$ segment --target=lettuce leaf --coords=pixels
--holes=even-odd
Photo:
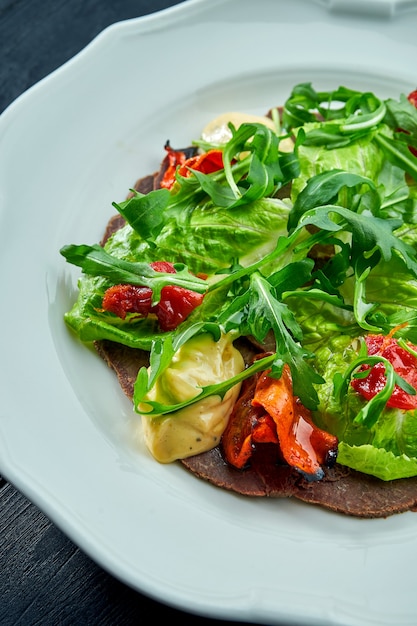
[[[381,448],[368,444],[357,446],[352,446],[343,441],[339,442],[338,453],[338,463],[352,468],[363,473],[372,475],[385,481],[412,477],[417,475],[417,458],[411,458],[404,454],[397,456],[391,452]]]
[[[352,174],[363,176],[364,172],[369,179],[376,181],[384,160],[382,152],[374,143],[370,135],[348,146],[329,150],[324,145],[299,145],[297,152],[300,168],[300,175],[293,182],[291,196],[293,203],[309,179],[318,174],[331,170],[344,170]],[[315,122],[304,125],[303,129],[306,133],[320,126]],[[347,197],[344,202],[349,202]]]
[[[327,382],[318,388],[320,404],[314,418],[321,427],[327,429],[338,437],[339,441],[338,463],[359,471],[377,476],[383,480],[390,480],[417,475],[417,411],[413,410],[407,411],[386,407],[381,413],[376,423],[370,428],[355,421],[355,417],[367,402],[350,387],[340,402],[335,395],[333,381],[335,376],[344,372],[347,364],[351,363],[357,356],[357,342],[344,335],[340,335],[327,342],[327,344],[316,351],[316,367]]]
[[[287,233],[287,221],[291,206],[282,200],[271,198],[265,198],[248,204],[228,209],[209,204],[197,205],[187,221],[169,220],[164,226],[155,241],[155,245],[161,258],[185,263],[191,271],[198,272],[213,273],[222,268],[227,268],[238,258],[241,265],[245,266],[264,256],[275,248],[278,237]]]

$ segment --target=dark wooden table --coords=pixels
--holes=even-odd
[[[67,625],[88,626],[124,625],[177,622],[183,626],[194,624],[209,626],[219,626],[225,622],[193,616],[158,603],[129,588],[103,570],[79,549],[31,503],[10,484],[0,477],[0,625]],[[102,0],[0,0],[0,113],[25,90],[65,62],[85,46],[102,30],[111,23],[157,11],[179,3],[179,0],[128,0],[109,2]]]

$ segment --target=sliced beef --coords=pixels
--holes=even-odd
[[[149,353],[138,349],[134,349],[108,340],[101,340],[94,343],[96,350],[103,360],[115,371],[120,385],[124,393],[131,399],[133,398],[134,385],[138,372],[141,367],[149,365]]]
[[[181,464],[200,478],[225,489],[247,496],[283,498],[292,497],[308,503],[319,505],[336,512],[363,518],[376,518],[387,517],[397,513],[417,510],[417,477],[386,482],[371,476],[366,475],[336,464],[334,468],[326,469],[325,477],[320,481],[308,482],[297,472],[288,466],[280,465],[272,455],[253,458],[250,467],[243,470],[237,470],[226,463],[222,456],[221,449],[217,447],[211,451],[183,460]]]

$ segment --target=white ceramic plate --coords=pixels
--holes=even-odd
[[[122,200],[138,176],[155,171],[161,160],[166,139],[179,146],[198,136],[202,126],[218,113],[231,108],[258,113],[284,101],[294,84],[309,80],[319,90],[343,85],[372,90],[384,97],[414,90],[417,83],[416,2],[373,1],[359,3],[264,0],[189,0],[169,10],[111,26],[73,60],[21,96],[0,118],[0,282],[3,296],[0,311],[1,345],[0,472],[48,515],[80,547],[106,569],[131,586],[163,602],[199,615],[268,624],[343,625],[409,625],[417,623],[415,592],[415,562],[417,551],[417,518],[413,512],[374,521],[351,519],[294,501],[245,499],[205,484],[177,465],[159,466],[144,449],[130,403],[123,396],[112,373],[93,352],[75,341],[61,319],[75,298],[77,273],[57,252],[66,243],[93,243],[100,238],[114,201]]]

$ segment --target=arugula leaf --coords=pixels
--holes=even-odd
[[[152,242],[160,231],[164,221],[164,212],[168,205],[170,197],[170,193],[168,189],[158,189],[144,195],[138,192],[131,198],[121,203],[114,202],[113,205],[132,227],[132,228],[146,240]]]
[[[194,404],[210,396],[217,395],[223,398],[227,391],[237,384],[241,382],[258,372],[263,371],[272,365],[275,355],[271,355],[256,361],[249,367],[244,370],[239,374],[225,381],[218,383],[201,387],[201,392],[196,396],[180,403],[170,405],[166,405],[159,402],[146,399],[146,401],[141,403],[140,413],[146,415],[157,418],[178,411]],[[137,384],[141,385],[136,396],[140,398],[142,393],[143,379]]]
[[[331,203],[336,200],[339,193],[344,187],[359,187],[366,184],[371,190],[375,191],[375,202],[378,202],[378,197],[375,190],[375,183],[370,179],[360,175],[337,169],[335,169],[317,174],[309,180],[303,190],[299,194],[288,217],[288,229],[290,233],[295,228],[303,214],[313,208]]]
[[[251,273],[249,288],[242,294],[238,295],[222,313],[217,321],[224,326],[226,332],[230,332],[234,328],[238,327],[242,334],[251,335],[262,344],[269,331],[273,331],[276,343],[276,351],[271,376],[280,378],[284,364],[288,364],[292,373],[294,393],[299,396],[304,405],[309,408],[317,408],[318,398],[314,385],[324,381],[306,361],[313,356],[301,345],[302,333],[293,313],[284,303],[277,299],[274,288],[267,279],[258,272]]]
[[[402,257],[407,267],[417,276],[417,264],[414,248],[394,235],[393,231],[403,223],[397,219],[383,219],[365,214],[358,214],[339,206],[329,205],[309,210],[302,217],[296,231],[307,224],[314,225],[322,229],[335,232],[342,230],[347,230],[352,233],[352,242],[351,246],[353,266],[357,263],[364,263],[364,269],[375,264],[373,254],[377,249],[385,261],[390,261],[393,250]]]
[[[310,141],[313,137],[322,142],[327,133],[330,140],[334,139],[336,133],[342,140],[345,133],[351,134],[355,133],[354,138],[346,139],[347,142],[358,138],[357,131],[367,131],[374,128],[384,119],[386,112],[386,105],[372,93],[355,91],[342,86],[331,92],[316,92],[312,87],[311,83],[302,83],[294,87],[290,96],[284,104],[283,117],[283,123],[286,128],[293,128],[323,118],[325,123],[321,125],[319,133],[312,132]],[[344,120],[338,124],[325,124],[332,120]]]
[[[410,103],[405,95],[401,93],[399,100],[389,99],[386,101],[387,111],[386,120],[392,128],[401,129],[417,137],[417,109],[414,105]]]
[[[386,380],[385,386],[366,403],[362,407],[355,417],[353,422],[366,425],[369,429],[377,422],[388,402],[396,385],[400,386],[402,389],[411,395],[415,395],[415,389],[397,373],[389,360],[384,357],[379,355],[375,356],[361,356],[350,364],[343,376],[335,377],[335,395],[339,402],[343,404],[343,399],[347,394],[347,389],[352,376],[358,378],[364,378],[371,372],[370,368],[355,374],[355,370],[364,365],[371,367],[373,365],[380,362],[384,363]]]
[[[68,245],[61,248],[60,253],[65,257],[67,261],[82,268],[83,273],[94,276],[103,276],[108,278],[115,284],[124,283],[152,288],[153,294],[153,302],[155,303],[159,301],[162,288],[167,285],[174,285],[185,288],[198,293],[205,293],[208,288],[207,282],[189,273],[185,266],[181,264],[174,264],[177,273],[156,272],[148,263],[124,261],[113,256],[107,252],[98,244],[92,246],[81,244],[83,245]]]
[[[386,158],[394,164],[400,167],[416,180],[417,180],[417,158],[410,151],[406,142],[398,139],[393,139],[385,134],[381,133],[375,136],[375,140],[383,150]]]

